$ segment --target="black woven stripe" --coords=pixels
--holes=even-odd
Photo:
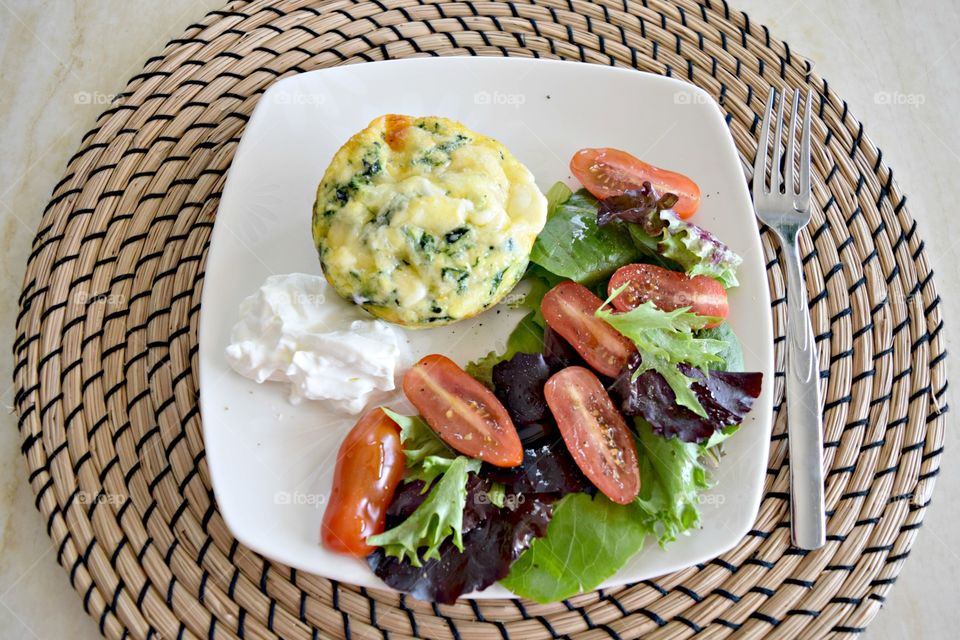
[[[547,618],[541,615],[534,617],[547,631],[550,635],[552,639],[557,640],[555,639],[563,637],[557,634],[557,633]]]
[[[741,624],[732,622],[727,620],[723,618],[716,618],[713,622],[720,625],[731,629],[735,631],[740,629],[742,626]]]
[[[406,604],[406,595],[402,593],[399,596],[399,600],[398,605],[407,615],[411,630],[411,635],[416,638],[420,638],[420,636],[415,614]]]
[[[774,627],[779,626],[782,621],[774,617],[764,613],[757,611],[753,611],[749,616],[749,618],[759,620],[768,624]]]
[[[661,596],[665,596],[669,594],[669,592],[658,584],[650,580],[643,580],[641,583],[653,589],[658,592]]]
[[[685,625],[694,631],[694,633],[700,633],[703,629],[700,625],[685,617],[681,615],[676,615],[671,619]]]
[[[674,589],[679,592],[684,594],[696,603],[703,601],[703,596],[701,596],[693,590],[681,584],[682,585],[677,585]]]
[[[720,596],[734,603],[738,603],[741,599],[741,596],[738,596],[722,588],[717,588],[712,593]]]
[[[629,612],[617,598],[604,592],[603,589],[599,591],[600,600],[611,604],[619,610],[620,614],[624,617],[628,616]]]
[[[652,621],[659,626],[665,626],[668,622],[654,612],[646,608],[639,608],[633,611],[635,613],[643,615]]]

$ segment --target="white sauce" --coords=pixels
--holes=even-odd
[[[290,383],[289,401],[298,405],[304,398],[325,401],[340,410],[354,414],[361,412],[374,393],[394,390],[396,376],[409,358],[403,335],[396,329],[381,320],[372,319],[359,308],[344,303],[321,276],[294,273],[269,277],[255,293],[244,300],[239,309],[240,318],[231,333],[231,343],[226,349],[226,359],[235,371],[260,383],[271,380]]]

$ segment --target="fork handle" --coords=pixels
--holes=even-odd
[[[786,393],[791,503],[791,531],[793,543],[801,549],[817,549],[825,544],[823,453],[823,425],[820,407],[819,368],[799,250],[797,232],[780,236],[787,276],[787,324]]]

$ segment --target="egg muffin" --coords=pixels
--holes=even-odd
[[[547,204],[530,171],[500,143],[451,120],[438,117],[413,117],[389,114],[376,119],[337,150],[319,185],[311,226],[324,275],[336,291],[382,319],[410,327],[437,326],[468,318],[496,304],[523,276],[534,240],[545,224]]]

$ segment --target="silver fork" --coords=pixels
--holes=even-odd
[[[771,88],[762,125],[753,177],[753,200],[757,217],[773,231],[781,244],[787,283],[787,325],[786,392],[791,504],[791,531],[793,543],[802,549],[815,549],[825,545],[824,483],[822,457],[823,427],[820,408],[819,372],[816,346],[813,335],[798,244],[798,233],[810,222],[810,173],[811,155],[810,146],[811,98],[808,90],[803,117],[799,163],[799,189],[795,184],[795,143],[800,91],[796,91],[793,98],[782,180],[780,175],[784,104],[785,96],[780,99],[776,118],[769,188],[766,183],[768,150],[771,142],[771,124],[776,91]]]

